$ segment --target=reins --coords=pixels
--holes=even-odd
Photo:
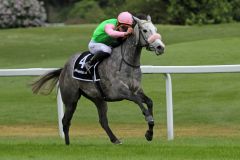
[[[121,45],[121,55],[122,57],[119,69],[120,72],[122,65],[123,62],[129,66],[133,68],[139,68],[140,67],[140,63],[139,65],[134,65],[125,60],[124,56],[126,52],[125,53],[126,49],[126,46],[124,50],[123,49],[123,45]],[[140,29],[139,31],[139,35],[140,35],[134,46],[137,47],[140,41],[140,36],[142,36],[146,43],[146,47],[148,43],[148,42],[142,33]],[[145,46],[140,46],[143,47]]]
[[[139,65],[134,65],[130,63],[125,60],[124,56],[126,52],[126,46],[123,52],[123,45],[121,45],[121,56],[122,56],[119,70],[120,72],[122,65],[123,62],[129,66],[133,68],[138,68],[141,66]]]

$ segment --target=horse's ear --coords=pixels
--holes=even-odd
[[[147,15],[147,21],[151,21],[151,16],[149,15]]]
[[[142,21],[140,19],[134,16],[133,17],[133,18],[136,23],[140,23]]]
[[[142,27],[142,23],[140,19],[134,16],[133,17],[133,18],[136,23],[137,26],[138,24],[138,27],[142,28],[140,27]]]
[[[138,23],[137,23],[134,28],[135,42],[136,46],[137,45],[140,37],[139,36],[139,27]]]

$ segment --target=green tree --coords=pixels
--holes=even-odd
[[[128,11],[133,14],[136,15],[142,14],[149,15],[147,14],[151,15],[152,19],[154,22],[155,23],[166,23],[167,21],[167,8],[168,0],[128,0],[130,1],[124,0],[101,0],[99,1],[98,1],[101,7],[103,7],[106,14],[107,15],[110,17],[116,17],[120,12],[124,11]]]
[[[239,21],[240,21],[240,0],[229,0],[230,3],[232,7],[232,15],[234,20]]]
[[[104,19],[106,18],[106,17],[103,11],[99,6],[97,2],[93,0],[82,0],[82,1],[75,3],[72,8],[69,12],[67,17],[67,21],[71,23],[98,23]]]
[[[167,23],[168,18],[167,11],[168,0],[130,0],[132,1],[127,1],[123,8],[124,9],[129,11],[135,15],[139,14],[143,14],[148,15],[148,14],[152,17],[152,21],[155,23]]]
[[[170,0],[170,4],[168,8],[169,18],[170,22],[176,24],[213,24],[232,21],[232,7],[228,0],[197,0],[199,1],[191,0]]]

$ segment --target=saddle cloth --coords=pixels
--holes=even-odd
[[[73,78],[78,80],[85,81],[99,81],[100,79],[98,72],[98,62],[92,66],[94,66],[95,67],[91,67],[90,70],[91,74],[88,73],[85,67],[85,63],[87,63],[94,55],[92,54],[88,51],[85,52],[83,52],[76,60],[74,65],[74,69],[72,75]]]

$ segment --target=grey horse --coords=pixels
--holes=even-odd
[[[148,141],[152,141],[153,135],[154,120],[153,117],[153,103],[151,99],[145,95],[140,85],[141,81],[140,59],[142,48],[145,47],[150,51],[154,51],[158,55],[163,54],[165,46],[161,39],[161,35],[157,33],[156,27],[152,24],[150,15],[146,20],[141,20],[135,17],[134,18],[135,24],[134,29],[134,33],[130,36],[119,46],[113,49],[111,56],[100,63],[98,68],[99,74],[101,78],[100,82],[101,90],[104,94],[104,97],[94,82],[80,81],[72,78],[73,66],[75,61],[79,56],[80,54],[73,55],[67,62],[63,68],[52,71],[42,76],[32,84],[32,89],[34,93],[38,93],[41,89],[46,88],[46,83],[49,94],[59,80],[59,85],[63,102],[65,106],[65,112],[62,120],[63,126],[63,130],[65,137],[65,141],[66,145],[70,145],[69,134],[70,123],[80,97],[83,96],[92,101],[97,107],[99,117],[99,121],[102,127],[106,132],[109,137],[111,142],[115,144],[121,144],[121,142],[113,133],[108,125],[107,110],[107,101],[120,101],[126,99],[135,102],[140,108],[147,122],[148,126],[145,136]],[[147,104],[147,109],[143,104]]]

